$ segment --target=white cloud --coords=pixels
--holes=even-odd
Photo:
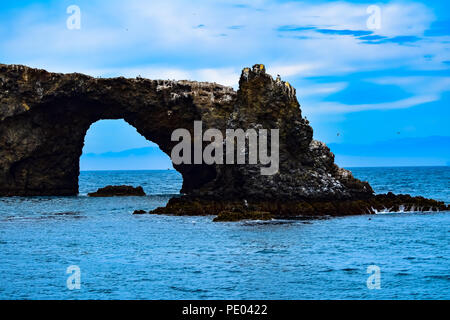
[[[267,72],[273,75],[278,75],[278,74],[282,77],[288,77],[300,75],[306,76],[307,75],[312,75],[317,70],[321,67],[320,64],[298,64],[290,65],[292,64],[286,65],[275,64],[267,66]]]
[[[439,100],[440,97],[437,95],[421,95],[392,102],[381,103],[367,104],[348,105],[335,102],[320,102],[313,106],[303,106],[304,112],[306,114],[322,114],[345,113],[374,110],[382,110],[401,109],[408,108],[422,104],[433,102]]]
[[[408,3],[400,2],[381,6],[382,25],[381,29],[378,33],[383,35],[392,36],[403,36],[407,35],[418,36],[423,35],[424,31],[428,28],[435,19],[433,12],[425,5],[421,3]]]
[[[304,26],[340,30],[358,30],[367,31],[366,22],[368,15],[366,11],[367,5],[338,2],[316,4],[312,2],[291,2],[282,4],[271,1],[251,2],[251,8],[236,8],[225,2],[197,1],[155,1],[132,0],[128,1],[111,1],[103,5],[80,1],[83,22],[81,31],[68,31],[63,22],[67,15],[61,10],[61,17],[53,18],[54,12],[39,11],[23,13],[20,24],[11,24],[11,36],[0,45],[4,52],[2,56],[10,59],[15,57],[25,61],[37,56],[62,61],[71,59],[79,64],[98,64],[101,57],[104,64],[117,63],[119,57],[137,60],[157,58],[164,61],[164,53],[181,54],[194,60],[197,53],[201,60],[205,55],[218,58],[213,67],[236,66],[236,62],[250,64],[254,63],[279,64],[272,69],[291,75],[304,71],[324,73],[332,73],[337,69],[344,72],[355,67],[373,66],[415,63],[423,63],[419,58],[430,51],[430,42],[425,50],[422,46],[408,47],[390,43],[379,45],[363,44],[352,36],[340,36],[310,32],[305,34],[276,31],[282,25]],[[421,36],[435,17],[424,4],[402,2],[382,5],[382,28],[376,33],[386,36],[399,36],[406,35]],[[440,52],[443,46],[438,43],[431,47],[433,52]],[[239,30],[229,28],[233,26],[242,26]],[[306,35],[306,39],[292,38]]]
[[[450,77],[428,76],[409,76],[407,77],[384,77],[369,79],[367,80],[374,83],[382,85],[395,85],[400,87],[407,91],[414,93],[427,94],[434,94],[438,95],[446,91],[450,91]]]
[[[310,82],[304,82],[297,86],[297,95],[301,100],[305,98],[313,97],[317,99],[343,90],[348,86],[348,83],[342,82],[336,83],[314,84],[310,84]]]
[[[343,2],[316,3],[312,1],[278,3],[272,0],[261,0],[248,2],[248,7],[236,7],[227,2],[197,1],[148,1],[140,0],[99,2],[94,5],[89,1],[78,0],[82,15],[82,29],[78,31],[67,31],[65,21],[67,15],[64,7],[60,16],[54,16],[56,12],[33,8],[23,11],[20,16],[4,22],[10,31],[0,45],[0,60],[7,63],[20,63],[61,72],[81,72],[95,76],[120,76],[133,77],[140,76],[155,79],[189,79],[201,81],[210,81],[236,87],[241,69],[256,63],[264,63],[272,75],[280,74],[284,78],[303,78],[313,76],[324,76],[401,67],[428,70],[443,69],[442,60],[449,60],[448,44],[443,37],[424,38],[408,46],[390,42],[377,44],[366,44],[351,35],[337,35],[320,33],[313,30],[284,32],[277,30],[282,26],[311,26],[322,29],[368,31],[366,25],[368,4],[358,4]],[[414,94],[413,98],[402,100],[392,104],[366,104],[349,106],[333,103],[320,103],[320,98],[345,88],[345,83],[316,84],[299,80],[301,86],[296,89],[300,98],[306,97],[317,103],[311,112],[348,112],[373,109],[402,108],[437,99],[448,84],[447,80],[433,78],[428,81],[416,82],[404,87]],[[381,29],[374,33],[385,37],[406,36],[422,37],[425,31],[435,19],[433,12],[425,4],[408,2],[391,2],[381,5]],[[433,56],[427,59],[423,56]]]

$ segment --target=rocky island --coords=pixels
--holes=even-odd
[[[44,195],[65,196],[78,194],[79,159],[81,155],[86,132],[91,124],[102,119],[124,119],[147,139],[155,143],[169,156],[176,142],[171,141],[171,133],[178,128],[185,128],[192,133],[194,121],[202,121],[203,129],[216,128],[223,132],[231,128],[279,128],[279,172],[273,175],[260,175],[261,164],[230,165],[226,164],[187,164],[173,165],[183,176],[182,196],[171,199],[165,207],[152,210],[156,214],[197,215],[217,215],[218,221],[246,219],[292,218],[306,216],[373,214],[378,211],[434,211],[450,209],[445,203],[421,197],[389,194],[375,195],[369,183],[355,179],[350,171],[340,168],[334,162],[334,155],[324,143],[313,139],[313,129],[302,115],[295,89],[288,83],[267,74],[264,65],[257,64],[242,71],[238,91],[215,83],[121,78],[101,79],[76,73],[70,74],[50,73],[46,71],[17,65],[0,65],[0,196],[25,196]]]
[[[98,189],[97,191],[92,193],[88,193],[88,196],[93,197],[103,197],[124,196],[144,196],[146,195],[142,187],[140,186],[136,187],[124,185],[116,186],[115,186],[110,185],[103,188]]]

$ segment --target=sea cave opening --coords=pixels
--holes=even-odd
[[[86,132],[82,154],[80,158],[79,194],[83,195],[108,185],[123,185],[142,186],[147,195],[158,194],[179,194],[183,180],[181,174],[174,169],[170,157],[159,148],[157,144],[153,143],[137,132],[136,128],[122,119],[107,119],[94,122]]]

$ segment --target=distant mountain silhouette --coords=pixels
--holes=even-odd
[[[442,136],[432,136],[421,138],[402,138],[368,144],[360,144],[332,143],[328,144],[332,152],[335,153],[338,164],[344,166],[392,166],[415,165],[419,166],[430,165],[450,165],[450,137]],[[170,158],[157,147],[146,147],[142,148],[130,149],[117,152],[109,152],[97,154],[90,153],[82,155],[80,163],[82,170],[123,170],[164,169],[173,168]]]
[[[82,154],[80,161],[80,170],[144,170],[161,169],[165,170],[169,168],[173,169],[171,159],[157,147],[145,147],[143,148],[130,149],[117,152],[109,152],[97,154],[93,153]]]
[[[165,152],[164,154],[158,147],[155,147],[151,146],[153,147],[148,147],[129,149],[117,152],[112,152],[98,153],[100,154],[94,153],[88,153],[84,155],[85,157],[106,158],[113,158],[133,156],[155,156],[153,155],[161,156],[165,156]]]

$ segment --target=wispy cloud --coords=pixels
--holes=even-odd
[[[420,70],[444,70],[449,68],[448,36],[441,32],[431,35],[427,32],[436,20],[434,12],[424,4],[411,2],[392,2],[381,5],[381,29],[369,30],[366,24],[368,17],[367,4],[347,2],[279,2],[275,0],[242,1],[234,4],[202,0],[193,2],[178,0],[161,2],[140,0],[95,2],[95,7],[90,1],[80,0],[78,4],[82,13],[82,29],[74,31],[67,30],[65,22],[67,15],[63,6],[50,11],[43,7],[35,6],[21,11],[20,15],[4,21],[4,26],[9,30],[0,44],[0,60],[7,63],[21,63],[63,72],[82,72],[96,76],[117,76],[177,79],[191,79],[216,82],[236,87],[241,68],[256,63],[265,63],[270,73],[294,80],[306,86],[297,88],[298,95],[310,98],[314,111],[349,112],[378,109],[403,108],[438,99],[443,90],[420,91],[421,84],[413,84],[407,89],[414,92],[414,97],[387,104],[365,104],[348,106],[340,103],[320,102],[320,98],[345,88],[342,84],[327,83],[318,84],[302,81],[306,77],[331,75],[401,67]],[[429,78],[430,85],[440,86],[437,78]]]
[[[408,108],[419,105],[432,102],[439,100],[440,96],[431,94],[429,95],[421,95],[392,102],[385,103],[363,104],[350,105],[334,102],[320,102],[312,107],[308,107],[304,108],[308,113],[313,114],[319,114],[342,113],[346,113],[362,111],[377,110],[384,110],[401,109]]]

